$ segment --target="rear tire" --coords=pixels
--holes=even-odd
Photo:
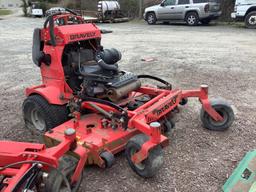
[[[67,187],[62,175],[60,175],[58,171],[54,170],[52,170],[49,174],[45,184],[45,192],[55,192],[68,191],[68,187]],[[71,179],[71,178],[76,168],[78,161],[77,159],[71,156],[65,155],[59,161],[59,165],[58,170],[67,178],[70,183]],[[73,192],[77,192],[79,189],[83,176],[83,174],[82,173],[79,177],[78,181],[75,185],[71,186],[71,191]]]
[[[198,25],[199,21],[199,18],[197,13],[195,12],[190,12],[186,14],[185,20],[187,24],[187,25],[191,26],[195,26]]]
[[[253,12],[248,13],[245,19],[245,23],[246,27],[252,29],[256,29],[256,11],[251,11]]]
[[[148,24],[151,25],[155,24],[157,20],[155,13],[151,12],[152,13],[148,13],[146,19]]]
[[[23,109],[23,116],[25,123],[25,127],[27,128],[34,133],[41,135],[43,133],[59,125],[68,120],[68,111],[66,105],[61,106],[57,105],[52,105],[47,102],[42,96],[38,95],[34,95],[30,96],[24,101],[22,109]]]
[[[156,147],[149,151],[149,154],[147,158],[140,163],[138,164],[134,164],[131,158],[135,153],[139,151],[144,143],[149,140],[149,137],[143,134],[140,134],[133,137],[128,141],[125,151],[126,157],[130,166],[133,170],[136,173],[140,176],[144,178],[149,178],[154,176],[159,171],[163,164],[163,156],[162,147],[158,145]]]

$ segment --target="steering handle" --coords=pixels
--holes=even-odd
[[[44,23],[44,29],[46,29],[49,22],[49,29],[51,41],[52,46],[56,46],[56,42],[54,32],[54,16],[60,15],[64,13],[61,12],[60,12],[53,14],[47,17]],[[78,13],[75,12],[67,8],[65,8],[65,12],[66,11],[72,14],[73,15],[78,16]]]

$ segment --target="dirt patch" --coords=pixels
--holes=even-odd
[[[118,24],[103,25],[99,27],[115,31],[114,33],[103,35],[102,44],[109,48],[114,47],[119,49],[123,54],[123,60],[119,63],[122,69],[140,73],[156,75],[173,83],[174,87],[191,88],[196,88],[203,83],[207,83],[210,87],[210,95],[223,97],[232,103],[236,116],[233,126],[227,132],[213,132],[203,129],[199,117],[200,106],[197,100],[191,99],[188,105],[182,108],[182,112],[179,116],[176,126],[170,136],[170,146],[164,149],[164,167],[156,177],[146,180],[139,177],[130,169],[123,153],[117,156],[115,165],[111,169],[104,170],[94,167],[87,167],[85,173],[81,191],[135,191],[142,192],[146,191],[177,192],[213,192],[220,191],[222,186],[236,164],[248,150],[255,148],[256,144],[255,134],[256,114],[256,86],[255,82],[256,62],[256,46],[251,37],[255,37],[256,31],[233,27],[223,26],[189,27],[182,25],[161,25],[149,26],[143,23],[124,23]],[[33,28],[42,26],[43,19],[17,18],[10,18],[0,21],[0,96],[1,100],[0,117],[0,139],[7,139],[19,141],[37,141],[24,127],[21,111],[21,106],[24,99],[24,89],[29,86],[40,84],[40,70],[31,62],[31,45]],[[142,62],[141,58],[156,58],[150,62]]]

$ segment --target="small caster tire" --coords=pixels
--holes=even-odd
[[[113,154],[107,151],[105,151],[101,153],[100,156],[105,162],[105,168],[109,168],[112,167],[113,163],[114,165],[115,159],[115,158]]]
[[[161,122],[162,126],[161,133],[167,136],[168,136],[171,131],[171,130],[175,128],[175,124],[173,120],[171,118],[167,118],[167,117]]]
[[[188,103],[188,99],[187,98],[183,98],[183,100],[182,98],[179,104],[183,106],[187,104]]]
[[[234,113],[232,108],[228,103],[228,102],[222,99],[212,99],[214,100],[210,100],[211,106],[223,117],[223,121],[215,121],[202,107],[200,115],[203,126],[207,129],[215,131],[224,131],[228,129],[232,124],[234,120]]]
[[[162,147],[158,145],[156,147],[149,151],[149,154],[147,158],[140,163],[138,164],[134,164],[132,160],[132,156],[139,151],[144,143],[149,140],[149,137],[143,134],[139,134],[131,138],[127,143],[125,151],[126,157],[130,166],[135,173],[144,178],[149,178],[155,176],[156,174],[161,168],[163,164],[163,154]]]
[[[76,168],[78,161],[77,159],[71,156],[66,155],[59,159],[59,165],[58,169],[63,175],[63,176],[58,172],[59,171],[53,170],[51,171],[48,176],[45,183],[45,190],[42,191],[46,192],[55,192],[68,191],[68,188],[65,182],[63,177],[64,175],[65,176],[70,183],[71,179],[71,178]],[[83,171],[78,180],[75,184],[70,186],[71,188],[71,192],[77,192],[79,189],[80,185],[82,181],[83,175]]]

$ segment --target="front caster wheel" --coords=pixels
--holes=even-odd
[[[139,151],[144,143],[149,140],[149,137],[143,134],[139,134],[131,138],[128,142],[126,146],[126,150],[125,151],[126,157],[130,166],[133,170],[136,173],[140,176],[144,178],[147,178],[152,177],[159,171],[163,164],[163,156],[162,147],[158,146],[149,151],[149,155],[148,156],[145,160],[138,164],[133,163],[132,159],[131,159],[133,155]]]
[[[229,104],[225,100],[221,99],[214,99],[210,101],[212,107],[223,117],[223,121],[215,121],[202,107],[200,116],[204,127],[210,130],[217,131],[224,131],[228,129],[232,124],[234,120],[234,114],[233,110]]]
[[[56,170],[52,170],[49,174],[46,180],[44,192],[62,192],[69,191],[68,188],[67,184],[64,179],[63,177],[65,176],[68,182],[72,181],[71,180],[71,178],[76,168],[78,161],[77,159],[71,156],[65,155],[60,159],[59,164],[58,171]],[[73,185],[70,186],[71,190],[71,192],[76,192],[78,191],[82,180],[82,175],[83,175],[82,173],[79,177],[78,181]],[[61,172],[63,175],[62,175],[58,172]]]

